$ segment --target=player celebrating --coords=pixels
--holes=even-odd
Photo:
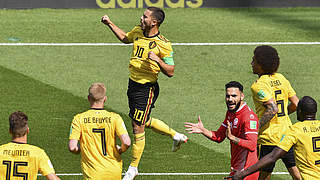
[[[289,82],[281,73],[276,73],[279,66],[279,57],[276,49],[270,46],[258,46],[254,51],[254,55],[251,63],[253,72],[259,76],[258,80],[252,84],[251,88],[256,111],[259,118],[259,133],[258,142],[260,150],[259,157],[260,158],[271,152],[280,140],[281,136],[288,127],[292,125],[288,115],[289,114],[295,111],[299,100]],[[296,166],[293,151],[291,148],[286,155],[281,158],[293,179],[300,179],[300,175]],[[270,179],[275,164],[271,164],[267,167],[261,169],[259,179]],[[288,100],[291,102],[288,106]]]
[[[297,166],[301,174],[302,179],[307,180],[318,180],[320,176],[320,121],[316,119],[317,105],[316,101],[312,98],[308,96],[304,96],[298,103],[297,114],[297,119],[302,122],[295,123],[292,127],[291,125],[282,136],[281,140],[273,150],[272,152],[265,156],[252,166],[242,171],[237,172],[232,179],[241,179],[246,176],[270,164],[274,163],[288,152],[291,147],[294,147],[295,156],[297,161]]]
[[[25,179],[23,180],[32,179],[37,179],[38,171],[49,180],[61,180],[55,174],[55,172],[49,158],[45,152],[45,151],[38,147],[31,145],[27,144],[27,136],[29,132],[28,121],[28,117],[22,112],[18,111],[13,113],[9,116],[9,131],[12,137],[12,141],[9,143],[0,146],[0,180],[19,179]]]
[[[226,95],[225,99],[228,110],[226,113],[225,119],[220,127],[217,131],[210,131],[205,128],[202,123],[199,116],[197,124],[187,122],[185,123],[186,131],[190,131],[187,133],[200,133],[212,140],[219,143],[223,141],[226,137],[230,140],[231,148],[231,175],[237,170],[241,170],[252,165],[257,162],[257,149],[258,123],[258,119],[256,115],[247,105],[244,101],[243,87],[240,83],[235,81],[231,81],[225,85],[226,91]],[[259,173],[254,173],[246,178],[246,180],[257,180],[259,176]]]
[[[106,89],[103,83],[93,83],[89,89],[88,102],[89,100],[91,109],[75,116],[72,122],[69,140],[69,150],[74,153],[77,154],[81,152],[81,165],[84,177],[84,179],[97,180],[121,180],[122,166],[121,154],[126,151],[131,144],[130,138],[128,134],[124,123],[122,119],[118,114],[104,110],[104,104],[106,100]],[[118,136],[121,142],[121,147],[116,144],[116,136]],[[78,142],[80,139],[80,147],[79,149]]]
[[[131,180],[139,173],[137,168],[143,152],[145,144],[145,126],[150,127],[163,134],[167,134],[173,138],[173,151],[177,151],[180,147],[181,144],[187,141],[187,137],[170,128],[163,121],[150,117],[151,111],[157,99],[159,92],[159,87],[157,82],[158,76],[160,71],[169,77],[173,76],[175,67],[173,57],[173,52],[171,44],[164,36],[160,35],[159,28],[165,17],[164,11],[159,8],[153,7],[149,7],[144,12],[141,18],[140,26],[135,26],[130,32],[126,33],[114,24],[106,14],[100,20],[109,27],[120,41],[124,43],[133,43],[133,49],[129,65],[130,75],[128,89],[127,93],[128,97],[130,111],[129,114],[132,120],[133,130],[135,140],[133,146],[132,153],[133,159],[123,180]]]

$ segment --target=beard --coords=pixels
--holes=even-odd
[[[234,113],[235,112],[239,109],[241,102],[240,100],[236,105],[234,109],[230,109],[228,108],[229,111]]]

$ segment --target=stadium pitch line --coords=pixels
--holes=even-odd
[[[235,43],[229,42],[231,43],[172,43],[172,45],[177,46],[233,46],[252,45],[319,45],[320,43],[320,42],[233,42]],[[132,44],[114,43],[0,43],[0,46],[129,46]]]
[[[229,175],[229,173],[227,172],[217,172],[215,173],[139,173],[139,176],[177,176],[175,175],[182,176],[197,176],[202,175],[200,176],[207,175]],[[58,173],[57,176],[82,176],[82,173]],[[287,175],[290,173],[286,172],[274,172],[271,174],[276,175]],[[126,173],[122,173],[123,176]],[[41,174],[38,174],[38,176],[41,176]]]

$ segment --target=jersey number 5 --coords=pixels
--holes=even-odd
[[[100,128],[93,128],[92,131],[94,133],[100,133],[101,137],[101,143],[103,155],[105,156],[107,155],[106,146],[106,141],[105,130],[104,128],[98,129]]]
[[[320,137],[312,137],[313,151],[314,152],[320,152]],[[320,160],[316,160],[315,163],[315,165],[319,165],[320,164]]]
[[[28,180],[28,173],[24,173],[18,172],[18,167],[21,166],[28,166],[28,162],[15,161],[13,166],[13,172],[12,176],[15,177],[22,177],[23,179],[24,180]],[[6,180],[10,180],[11,175],[11,171],[12,161],[5,161],[5,159],[2,163],[2,164],[7,166],[6,176]]]
[[[276,97],[282,93],[281,90],[276,90],[275,93],[275,97],[277,105],[279,109],[278,114],[277,112],[278,117],[285,116],[284,105],[284,100],[277,100],[278,98]],[[280,109],[279,107],[280,105]]]

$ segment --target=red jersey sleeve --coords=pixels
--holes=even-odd
[[[256,115],[251,111],[251,112],[247,113],[241,117],[244,118],[242,122],[244,122],[244,139],[242,138],[240,138],[240,142],[237,144],[240,146],[249,150],[249,151],[253,151],[256,150],[257,141],[258,135],[258,119]]]
[[[224,121],[221,125],[217,131],[211,131],[212,133],[211,140],[212,140],[219,143],[223,141],[226,137],[227,121],[227,115],[226,113],[226,117]]]

